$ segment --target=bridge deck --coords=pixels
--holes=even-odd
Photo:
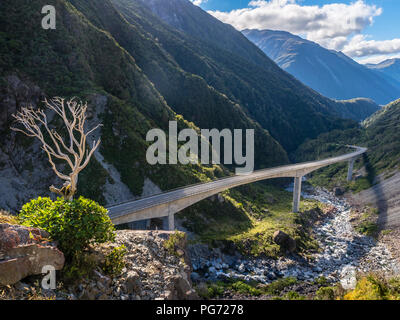
[[[347,146],[356,149],[354,152],[340,156],[321,160],[289,165],[266,169],[256,171],[247,175],[238,175],[225,178],[214,181],[185,187],[133,201],[120,204],[108,207],[110,217],[115,224],[119,224],[158,217],[168,216],[177,212],[194,203],[225,190],[249,183],[268,179],[286,177],[301,177],[320,168],[336,163],[353,160],[368,150],[364,148],[353,146]]]

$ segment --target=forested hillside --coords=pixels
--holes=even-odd
[[[150,1],[130,0],[112,0],[118,10],[122,13],[129,23],[141,25],[179,65],[183,70],[201,77],[211,86],[228,97],[232,101],[240,105],[242,109],[263,127],[288,151],[292,151],[307,138],[316,137],[319,133],[324,132],[337,128],[344,128],[352,124],[346,121],[338,119],[339,115],[335,108],[335,103],[310,89],[282,70],[259,49],[237,31],[204,12],[186,0],[173,0],[169,1],[155,0]],[[192,120],[190,114],[181,112],[188,120]],[[198,119],[194,119],[199,126],[204,125]],[[208,120],[207,114],[203,112],[204,118]],[[160,22],[158,18],[162,19],[165,23]],[[174,28],[180,28],[179,32]],[[203,32],[197,30],[208,30]]]
[[[216,128],[221,130],[225,128],[236,129],[254,128],[256,132],[255,136],[256,162],[258,168],[276,165],[287,162],[286,152],[259,124],[248,116],[241,106],[235,103],[209,85],[204,79],[197,75],[183,70],[173,58],[146,29],[151,28],[159,23],[155,17],[149,21],[138,14],[139,10],[134,10],[134,16],[130,18],[129,23],[121,16],[109,1],[98,3],[79,0],[71,0],[72,3],[96,25],[100,28],[109,32],[116,40],[135,60],[138,65],[153,83],[169,105],[176,113],[181,114],[188,120],[194,123],[201,128]],[[176,48],[184,46],[178,38],[172,38]],[[164,27],[159,25],[160,32],[165,32]],[[190,63],[196,63],[195,57]]]
[[[79,193],[105,204],[115,203],[193,183],[215,179],[231,173],[223,166],[179,165],[150,166],[146,161],[145,153],[149,144],[145,140],[146,133],[153,128],[167,129],[169,120],[178,120],[180,128],[255,129],[255,156],[257,169],[289,162],[287,152],[292,151],[307,138],[313,138],[332,129],[354,127],[354,122],[340,119],[338,111],[332,109],[335,103],[307,88],[277,66],[241,34],[201,11],[187,1],[175,2],[205,20],[197,27],[202,30],[211,20],[216,28],[210,40],[205,39],[206,34],[190,35],[191,28],[185,33],[164,22],[152,12],[145,2],[134,0],[91,1],[75,0],[56,0],[57,30],[44,30],[40,27],[41,9],[46,4],[43,0],[35,1],[18,0],[0,3],[0,57],[1,83],[0,100],[1,110],[0,173],[1,187],[0,207],[14,211],[30,198],[48,194],[48,185],[59,185],[37,143],[9,130],[13,114],[22,106],[29,104],[38,107],[45,96],[76,96],[90,102],[90,122],[102,122],[100,151],[89,167],[81,173]],[[233,233],[251,226],[254,212],[262,212],[262,206],[253,205],[248,208],[241,205],[242,193],[236,192],[224,194],[224,200],[217,203],[208,200],[190,208],[191,217],[189,227],[209,231],[213,221],[219,220],[215,233],[220,235],[223,228]],[[242,189],[244,195],[254,194],[253,187]],[[224,44],[218,35],[226,34]]]
[[[352,119],[359,122],[369,117],[382,108],[372,100],[367,98],[355,98],[348,100],[336,100],[336,106],[337,110],[342,117]]]
[[[359,160],[356,166],[357,169],[365,168],[359,172],[363,173],[364,179],[360,179],[352,183],[352,187],[357,191],[371,187],[374,183],[377,176],[383,173],[383,177],[389,177],[399,170],[400,148],[400,132],[399,128],[400,112],[400,100],[397,100],[384,107],[369,118],[358,128],[342,131],[337,130],[326,134],[322,134],[318,139],[306,141],[296,152],[294,157],[299,161],[305,161],[317,158],[322,158],[345,151],[344,144],[350,144],[368,147],[369,149],[365,157]],[[345,183],[346,164],[342,164],[323,169],[315,174],[319,183],[332,186]]]
[[[41,9],[46,3],[42,1],[29,2],[22,0],[10,2],[1,2],[0,18],[0,68],[2,77],[1,84],[1,151],[2,207],[14,210],[30,197],[48,193],[47,188],[54,179],[45,157],[33,140],[11,132],[9,128],[12,123],[11,114],[23,105],[30,104],[40,106],[44,96],[77,96],[90,101],[92,118],[103,123],[101,134],[102,142],[100,151],[106,162],[115,166],[117,173],[108,170],[108,165],[94,161],[82,174],[80,181],[80,191],[87,196],[104,203],[123,200],[124,192],[127,198],[143,194],[146,179],[150,180],[162,189],[168,189],[214,177],[215,169],[222,175],[224,170],[215,166],[207,169],[199,166],[149,166],[144,155],[149,144],[145,142],[146,133],[151,129],[156,127],[167,129],[169,120],[176,120],[176,115],[136,63],[133,57],[109,34],[96,27],[68,1],[59,0],[54,2],[57,12],[57,30],[44,30],[40,27]],[[178,117],[180,128],[188,127],[189,123]],[[118,188],[124,185],[128,186],[128,190]],[[116,198],[110,197],[110,191]]]

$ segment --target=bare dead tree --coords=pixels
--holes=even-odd
[[[63,187],[59,189],[53,186],[50,187],[50,191],[63,196],[67,200],[71,201],[77,190],[78,176],[81,171],[87,166],[94,153],[100,144],[100,140],[94,141],[92,147],[88,149],[87,142],[87,137],[102,125],[100,124],[89,130],[86,130],[85,126],[88,104],[73,98],[67,101],[64,98],[56,97],[49,100],[45,99],[44,103],[47,109],[54,111],[56,115],[62,119],[67,133],[65,137],[54,129],[49,127],[49,120],[44,110],[40,109],[33,110],[32,106],[24,107],[13,117],[22,125],[23,129],[15,128],[10,128],[14,131],[21,132],[27,136],[36,138],[42,143],[42,148],[46,153],[53,170],[59,178],[65,181]],[[54,161],[56,159],[65,161],[72,171],[67,175],[58,170]]]

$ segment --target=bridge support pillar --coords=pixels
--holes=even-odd
[[[168,230],[170,231],[174,231],[175,229],[174,218],[174,214],[169,213],[168,216]]]
[[[353,171],[355,159],[351,159],[349,162],[348,171],[347,177],[347,181],[352,181]]]
[[[293,211],[294,213],[298,213],[300,208],[301,190],[302,182],[302,176],[298,177],[295,177],[294,181],[293,200]]]

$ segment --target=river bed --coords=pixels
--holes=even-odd
[[[209,280],[213,281],[226,278],[240,279],[246,281],[255,281],[266,284],[283,277],[295,277],[299,280],[312,281],[322,276],[332,283],[340,281],[345,290],[354,288],[356,280],[356,272],[366,273],[371,271],[394,275],[400,273],[400,266],[397,260],[393,258],[385,244],[378,242],[370,237],[361,235],[355,231],[350,221],[351,207],[343,200],[339,199],[325,189],[319,188],[304,188],[303,197],[314,199],[335,207],[337,211],[334,215],[326,218],[313,228],[314,236],[317,240],[321,249],[318,253],[311,254],[311,259],[305,259],[297,255],[289,257],[282,257],[278,259],[260,258],[247,259],[238,254],[232,256],[224,254],[218,249],[210,249],[203,245],[198,244],[191,247],[190,249],[194,271],[192,275],[193,280]]]

